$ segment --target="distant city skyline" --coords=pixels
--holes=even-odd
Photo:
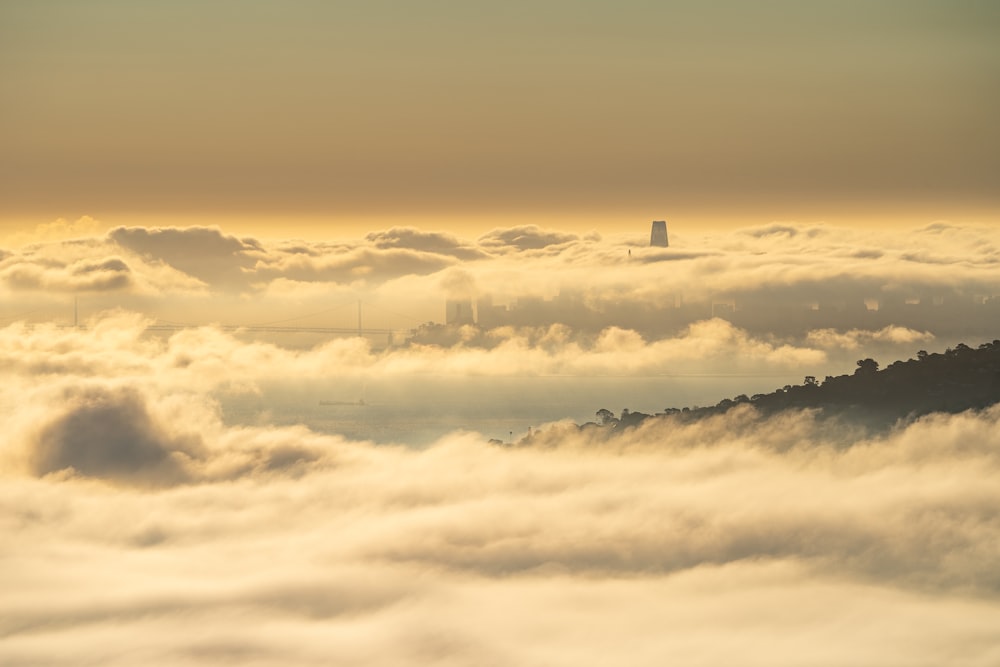
[[[491,295],[446,300],[443,323],[451,326],[476,325],[485,330],[503,326],[545,327],[560,323],[575,330],[597,332],[611,326],[634,330],[653,340],[677,334],[695,322],[718,317],[750,332],[793,337],[821,329],[874,331],[894,326],[904,327],[945,337],[966,336],[973,340],[991,336],[1000,329],[1000,296],[957,292],[947,295],[920,295],[918,290],[896,294],[864,297],[841,295],[824,290],[823,294],[742,298],[724,294],[685,300],[683,293],[675,294],[674,303],[652,307],[640,303],[585,301],[580,293],[564,292],[551,298],[531,296],[511,299],[506,304],[495,304]]]

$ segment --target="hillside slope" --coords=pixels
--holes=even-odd
[[[815,409],[820,418],[836,416],[853,419],[875,427],[891,425],[900,419],[914,418],[934,412],[956,413],[971,409],[981,409],[1000,402],[1000,339],[973,348],[962,343],[941,353],[919,352],[916,359],[894,362],[882,370],[874,359],[859,359],[854,374],[828,377],[821,381],[808,375],[802,385],[789,385],[766,394],[742,395],[723,400],[712,407],[670,408],[656,415],[625,411],[617,418],[608,410],[598,410],[597,416],[601,426],[619,430],[638,425],[647,419],[665,417],[693,420],[723,413],[738,405],[749,404],[765,415],[791,409]]]

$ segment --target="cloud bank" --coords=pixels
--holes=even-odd
[[[442,382],[466,400],[500,400],[511,385],[523,394],[533,378],[558,375],[577,385],[590,378],[724,373],[814,375],[851,372],[855,358],[886,352],[896,358],[945,341],[932,332],[898,323],[881,328],[819,327],[793,338],[708,316],[661,337],[623,326],[515,325],[492,328],[454,327],[447,345],[426,341],[390,346],[363,337],[333,337],[295,348],[212,325],[153,332],[154,318],[174,307],[202,322],[255,315],[275,320],[363,293],[398,309],[444,300],[445,295],[554,296],[563,290],[596,309],[652,309],[702,292],[735,300],[794,298],[996,294],[996,232],[936,224],[909,237],[779,224],[653,251],[632,240],[579,237],[536,228],[500,229],[474,242],[435,232],[396,228],[344,243],[257,242],[210,229],[115,229],[105,236],[39,243],[0,253],[0,280],[10,308],[61,295],[125,301],[74,328],[8,313],[0,332],[0,515],[5,537],[0,543],[0,661],[4,664],[114,664],[603,665],[996,664],[1000,658],[1000,489],[1000,410],[928,417],[881,434],[800,411],[764,418],[745,406],[697,423],[654,420],[611,440],[563,422],[543,425],[524,446],[496,446],[476,432],[441,433],[428,447],[407,438],[350,438],[335,411],[323,430],[305,425],[296,396],[316,403],[310,387],[386,382],[402,397],[426,395]],[[279,382],[300,391],[283,407],[242,419],[231,412],[233,396],[255,396]]]
[[[5,525],[0,613],[0,656],[5,664],[153,663],[358,664],[603,665],[620,659],[639,666],[677,661],[701,664],[821,665],[836,661],[902,665],[991,664],[1000,654],[1000,580],[998,576],[1000,411],[927,418],[874,440],[799,412],[766,420],[745,409],[697,424],[650,423],[614,441],[595,440],[563,424],[550,425],[527,448],[494,447],[475,433],[452,433],[426,449],[372,445],[294,428],[224,426],[203,395],[153,392],[121,378],[71,389],[42,422],[20,418],[5,399],[0,417],[6,433],[0,499]]]
[[[635,331],[612,327],[591,335],[580,334],[563,325],[538,328],[499,328],[486,334],[471,328],[459,329],[455,345],[412,344],[396,347],[375,347],[368,338],[334,336],[312,347],[295,349],[212,327],[186,328],[173,333],[150,333],[151,320],[136,313],[113,311],[87,320],[80,329],[18,323],[0,329],[0,362],[6,370],[9,389],[16,392],[32,386],[36,377],[87,380],[121,376],[143,381],[149,387],[172,390],[251,392],[267,381],[380,378],[411,387],[414,392],[427,377],[453,378],[456,383],[473,376],[522,378],[552,376],[571,377],[721,375],[818,375],[853,372],[857,355],[877,349],[899,351],[911,356],[934,338],[927,334],[901,328],[869,332],[814,331],[802,344],[785,343],[755,336],[720,318],[697,322],[672,339],[648,340]]]
[[[648,248],[645,235],[609,237],[583,236],[532,226],[496,229],[473,241],[442,232],[399,227],[373,232],[362,239],[333,242],[263,241],[229,235],[214,227],[164,228],[118,227],[101,236],[45,241],[0,253],[0,288],[10,300],[68,295],[110,292],[124,300],[135,295],[156,295],[164,302],[213,294],[216,312],[245,315],[239,304],[252,297],[257,303],[296,311],[353,296],[396,310],[419,310],[418,320],[440,319],[444,301],[451,293],[449,276],[459,269],[472,287],[469,297],[487,296],[509,305],[527,297],[571,296],[598,313],[614,308],[656,309],[682,301],[706,300],[757,309],[776,302],[843,310],[866,303],[982,301],[1000,294],[1000,238],[995,227],[938,223],[907,232],[851,229],[822,225],[777,224],[722,234],[697,235],[673,229],[670,249]],[[834,326],[851,328],[847,314]]]

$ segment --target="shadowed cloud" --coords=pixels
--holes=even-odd
[[[482,259],[488,257],[486,253],[467,242],[461,240],[453,235],[441,232],[430,232],[408,227],[394,227],[387,230],[367,234],[365,239],[379,248],[403,248],[451,256],[463,260]]]
[[[111,390],[94,386],[67,393],[51,421],[40,428],[30,446],[29,461],[34,474],[42,475],[68,470],[81,475],[135,484],[163,485],[181,482],[190,479],[183,462],[202,446],[198,437],[173,433],[150,415],[140,394],[130,389]]]
[[[251,270],[256,261],[252,254],[260,250],[260,245],[252,239],[240,239],[222,233],[219,229],[202,227],[166,228],[118,227],[108,232],[108,238],[115,243],[142,256],[162,261],[181,271],[206,282],[224,287],[241,287],[247,284],[246,271]]]
[[[524,225],[505,229],[495,229],[479,238],[479,244],[486,248],[497,251],[518,251],[537,250],[571,243],[579,240],[578,235],[543,229],[535,225]]]

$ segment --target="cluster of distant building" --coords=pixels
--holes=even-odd
[[[493,328],[497,326],[518,325],[539,325],[553,322],[552,317],[569,317],[577,322],[587,318],[579,295],[562,293],[554,300],[547,300],[536,297],[522,297],[510,306],[494,304],[491,295],[481,296],[476,302],[474,312],[472,298],[446,300],[446,324],[459,326],[477,324],[482,328]],[[669,247],[666,221],[653,221],[651,225],[650,247]]]
[[[824,328],[877,330],[892,325],[940,334],[993,335],[1000,327],[1000,298],[953,295],[945,297],[820,300],[810,303],[789,300],[752,298],[725,301],[701,300],[685,301],[677,297],[656,308],[637,302],[614,302],[594,303],[584,299],[582,293],[564,290],[552,298],[520,297],[508,305],[495,304],[490,295],[481,296],[473,303],[472,299],[448,300],[446,307],[446,325],[476,325],[485,330],[503,326],[546,326],[560,322],[576,329],[596,331],[613,325],[652,335],[661,335],[676,332],[695,322],[715,317],[726,320],[747,331],[793,335]]]
[[[955,293],[948,294],[852,296],[818,295],[812,299],[753,294],[728,298],[685,300],[682,295],[666,298],[661,306],[652,309],[648,304],[626,301],[594,302],[579,291],[563,290],[554,298],[521,297],[506,305],[496,304],[489,294],[477,298],[449,299],[446,303],[446,325],[476,325],[483,330],[503,326],[547,326],[559,322],[580,330],[599,330],[613,325],[654,336],[674,333],[697,321],[718,317],[748,331],[794,335],[822,328],[876,330],[892,325],[941,334],[972,335],[993,335],[1000,327],[1000,297]],[[654,221],[651,228],[650,247],[668,247],[666,221]]]

